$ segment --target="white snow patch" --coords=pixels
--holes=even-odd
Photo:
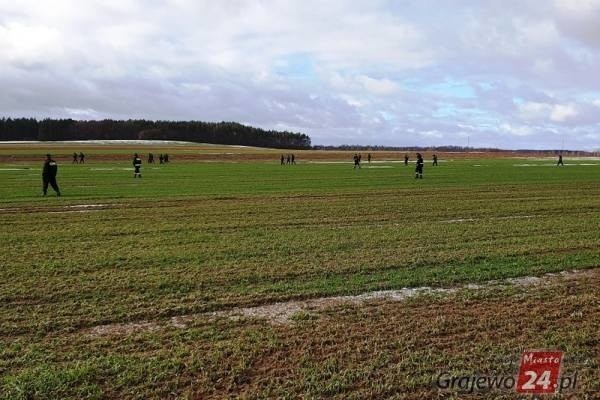
[[[538,217],[538,215],[515,215],[511,216],[495,217],[491,218],[493,219],[499,220],[512,219],[525,219]]]
[[[72,144],[111,145],[115,144],[136,145],[204,145],[200,143],[180,141],[160,140],[75,140],[73,141],[5,141],[0,144],[26,144],[65,145]]]
[[[104,209],[85,209],[83,210],[76,210],[56,211],[48,211],[49,214],[57,214],[76,213],[87,213],[101,211]]]
[[[553,163],[551,164],[529,164],[525,163],[527,164],[513,164],[513,167],[544,167],[555,166],[557,165]]]
[[[75,205],[68,205],[64,207],[66,208],[90,208],[105,207],[110,205],[108,204],[79,204]],[[111,205],[116,205],[114,204],[113,204]]]
[[[369,292],[357,295],[326,297],[303,300],[295,300],[250,307],[238,307],[232,309],[171,317],[167,324],[175,328],[184,329],[195,320],[203,318],[225,317],[234,319],[245,318],[262,318],[275,325],[287,324],[293,321],[294,314],[304,311],[319,311],[335,306],[348,304],[355,305],[362,305],[371,301],[382,300],[399,302],[417,296],[427,294],[442,295],[454,293],[460,290],[479,290],[496,287],[515,286],[525,287],[546,283],[549,279],[578,277],[593,274],[595,270],[581,271],[574,270],[555,273],[548,273],[541,276],[529,276],[490,281],[479,284],[466,284],[450,288],[433,288],[429,287],[405,288],[394,290],[385,290]],[[158,322],[141,321],[137,322],[111,324],[96,326],[89,331],[93,335],[118,334],[127,334],[139,331],[157,330],[160,326]]]
[[[484,218],[461,218],[446,220],[438,221],[444,223],[454,223],[469,222],[483,220],[497,220],[518,219],[522,219],[535,218],[540,216],[538,215],[511,215],[507,216],[494,217]]]
[[[131,171],[135,168],[131,167],[126,168],[122,167],[118,168],[114,167],[96,167],[94,168],[90,168],[90,170],[95,171],[109,171],[118,170]]]
[[[443,220],[439,222],[446,223],[455,223],[468,222],[475,221],[478,219],[472,218],[458,218],[460,219],[457,219]]]

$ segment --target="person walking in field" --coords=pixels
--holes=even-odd
[[[560,154],[558,159],[557,166],[564,166],[562,154]]]
[[[154,162],[154,158],[153,153],[149,153],[148,156],[148,161],[147,159],[148,164],[153,164]]]
[[[79,155],[79,163],[81,164],[85,163],[85,157],[84,153],[80,152]]]
[[[360,158],[358,154],[354,154],[354,158],[353,156],[354,162],[354,169],[359,168],[359,169],[361,168],[360,163]]]
[[[415,179],[422,179],[423,177],[423,165],[424,163],[422,155],[419,153],[416,154],[417,157],[415,173]]]
[[[408,166],[409,158],[408,154],[407,156],[406,154],[404,157],[404,165],[407,166]]]
[[[78,164],[78,156],[76,152],[75,153],[74,151],[73,156],[72,164]]]
[[[283,154],[282,154],[280,158],[280,165],[285,165],[285,158]]]
[[[163,164],[164,162],[164,157],[162,153],[159,156],[159,164]]]
[[[166,152],[164,155],[164,163],[169,163],[169,156]]]
[[[371,162],[371,158],[372,158],[370,153],[369,152],[367,157],[368,161],[369,165]]]
[[[43,184],[43,196],[46,196],[47,194],[48,185],[50,185],[56,193],[57,196],[61,196],[59,188],[56,181],[57,169],[57,163],[52,159],[50,154],[46,154],[46,159],[43,166],[42,176]]]
[[[295,160],[295,156],[293,153],[291,156],[291,161],[292,165],[295,165],[296,164]]]
[[[286,164],[290,164],[291,162],[291,156],[292,155],[288,154],[287,153]]]
[[[433,154],[433,166],[438,166],[438,158],[436,154]]]
[[[137,153],[135,153],[134,156],[133,160],[134,174],[134,178],[138,177],[140,178],[142,177],[141,174],[140,170],[142,162],[141,158],[139,157]]]

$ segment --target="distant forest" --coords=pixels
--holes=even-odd
[[[430,152],[434,151],[441,152],[481,152],[490,153],[509,152],[535,154],[545,154],[550,153],[577,156],[588,156],[596,153],[580,150],[564,150],[552,149],[542,150],[526,149],[510,150],[495,148],[479,148],[460,146],[449,145],[443,146],[406,146],[402,147],[396,146],[378,146],[356,145],[347,145],[331,146],[317,145],[312,147],[315,150],[329,150],[352,151],[387,151],[410,152],[420,151],[425,152]]]
[[[311,149],[311,138],[306,134],[283,131],[265,130],[232,122],[170,121],[130,120],[99,120],[47,119],[39,120],[31,118],[1,118],[0,123],[0,141],[26,141],[30,140],[49,141],[78,140],[173,140],[205,143],[295,149]]]

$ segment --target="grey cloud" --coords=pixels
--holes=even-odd
[[[85,4],[71,0],[44,2],[24,0],[18,4],[0,3],[0,110],[11,116],[233,120],[268,128],[300,130],[311,135],[315,143],[377,143],[394,145],[463,144],[468,134],[472,144],[505,147],[556,147],[556,137],[567,136],[567,141],[582,148],[598,147],[598,108],[592,101],[600,101],[598,2],[558,0],[544,8],[535,0],[458,1],[446,3],[430,0],[400,2],[302,1],[246,1],[222,2],[182,0],[156,1],[128,0],[91,0]],[[542,104],[540,115],[523,115],[523,103]],[[296,70],[288,72],[278,66],[285,62]],[[296,55],[306,62],[292,66]],[[458,82],[464,88],[452,88],[447,82]]]

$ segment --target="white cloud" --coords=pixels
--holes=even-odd
[[[362,84],[367,91],[374,94],[379,95],[386,95],[393,94],[398,92],[399,88],[398,84],[388,79],[375,79],[365,75],[362,75],[357,78]]]
[[[48,63],[52,61],[56,61],[62,54],[62,43],[60,33],[58,29],[42,25],[28,25],[17,22],[11,22],[0,26],[0,61],[18,65],[26,65],[42,63]]]
[[[548,120],[554,122],[564,122],[577,116],[579,112],[574,104],[553,104],[533,102],[526,102],[519,106],[521,117],[526,120]]]
[[[506,123],[500,125],[501,130],[514,136],[520,137],[529,136],[534,134],[534,129],[528,126],[520,125],[521,126],[516,126]]]
[[[557,122],[563,122],[578,115],[578,112],[573,104],[563,105],[558,104],[554,106],[550,115],[550,120]]]

